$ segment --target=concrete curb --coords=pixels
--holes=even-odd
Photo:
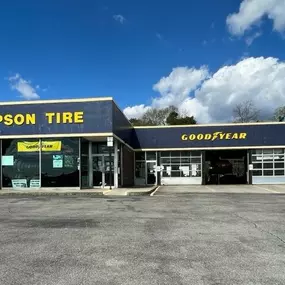
[[[85,196],[92,197],[98,197],[98,196],[102,197],[104,196],[103,192],[7,192],[1,193],[1,190],[0,192],[0,198],[3,197],[43,197],[41,196],[50,197],[76,197],[74,196],[81,197],[87,197]]]
[[[75,192],[44,192],[24,191],[26,192],[21,191],[1,192],[1,189],[0,192],[0,198],[3,197],[113,197],[140,196],[148,196],[156,190],[158,186],[153,186],[150,190],[146,191],[130,191],[125,194],[127,195],[117,195],[107,194],[109,195],[104,194],[104,191],[100,192],[85,192],[81,191]]]
[[[158,186],[154,186],[154,187],[147,191],[135,192],[131,192],[131,191],[127,193],[127,196],[148,196],[156,190]]]

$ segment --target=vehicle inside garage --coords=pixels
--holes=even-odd
[[[247,184],[247,150],[211,150],[205,152],[205,184]]]

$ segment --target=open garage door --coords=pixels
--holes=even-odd
[[[205,177],[205,184],[247,184],[248,182],[247,170],[248,166],[247,159],[247,150],[211,150],[205,152],[205,169],[204,173]]]

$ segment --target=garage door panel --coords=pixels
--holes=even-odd
[[[162,177],[161,182],[162,185],[201,185],[202,183],[202,178],[200,177],[182,177],[184,178],[178,177]]]

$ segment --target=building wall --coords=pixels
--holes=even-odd
[[[123,169],[122,171],[123,173],[122,186],[133,186],[134,184],[134,152],[124,145],[122,147],[123,158],[122,156],[122,165]]]
[[[132,137],[135,136],[134,130],[132,125],[131,124],[120,109],[117,106],[113,101],[112,105],[113,119],[113,133],[126,143],[130,145],[132,142]]]

